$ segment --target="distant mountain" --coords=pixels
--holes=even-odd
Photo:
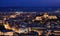
[[[22,12],[50,12],[58,10],[60,10],[60,7],[0,7],[0,12],[17,12],[15,11]]]

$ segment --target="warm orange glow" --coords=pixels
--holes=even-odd
[[[4,24],[4,27],[7,29],[11,30],[11,28],[8,24]]]
[[[2,35],[10,35],[8,36],[12,35],[11,36],[13,35],[13,32],[6,32]]]
[[[48,16],[49,19],[57,19],[57,17],[55,16]]]
[[[15,15],[10,15],[10,18],[15,18],[17,16]]]
[[[5,24],[3,24],[5,28],[11,30],[11,28],[8,22]]]
[[[12,36],[14,32],[0,32],[0,35],[7,35]]]
[[[8,20],[5,18],[3,18],[3,20]]]
[[[42,20],[42,18],[38,16],[38,17],[35,18],[35,20]]]
[[[3,35],[3,32],[0,32],[0,35]]]
[[[1,25],[3,23],[1,19],[0,21]]]
[[[58,19],[57,16],[52,16],[54,15],[50,16],[47,14],[42,15],[44,16],[38,16],[34,19],[37,20],[42,20],[42,18],[45,18],[48,19],[46,18],[51,19]]]

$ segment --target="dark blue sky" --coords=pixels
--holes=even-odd
[[[60,6],[60,0],[0,0],[0,7],[18,7],[16,6],[25,7],[41,7],[42,6],[44,7],[47,6],[45,7],[50,6],[58,6],[56,7]]]

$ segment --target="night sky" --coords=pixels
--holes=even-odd
[[[41,7],[53,6],[58,6],[56,7],[60,6],[60,0],[0,0],[0,7],[19,7],[17,6],[22,7],[40,7],[43,6]]]

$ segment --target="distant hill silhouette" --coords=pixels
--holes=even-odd
[[[50,12],[55,11],[60,9],[60,7],[0,7],[0,12],[17,12],[15,11],[20,12]]]

